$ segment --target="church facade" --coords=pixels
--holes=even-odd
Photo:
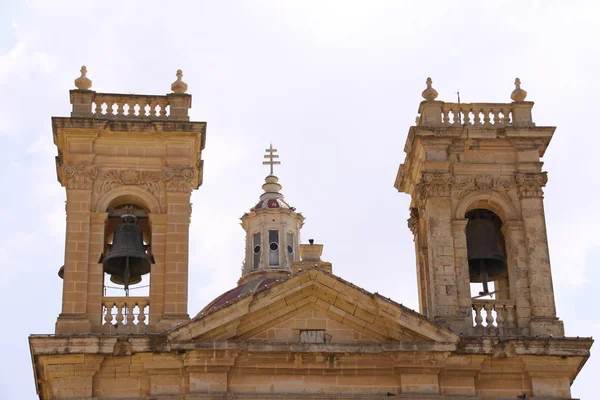
[[[273,166],[279,164],[277,150],[270,146],[264,159],[270,170],[257,203],[241,217],[246,236],[244,265],[237,286],[220,296],[191,318],[187,309],[190,194],[202,184],[206,123],[189,121],[191,101],[180,71],[166,96],[96,93],[83,67],[70,96],[73,107],[70,117],[52,117],[58,179],[67,192],[65,262],[58,275],[63,279],[62,309],[53,334],[29,336],[36,388],[40,399],[375,399],[572,399],[570,386],[589,357],[593,339],[565,337],[563,324],[556,314],[544,214],[543,189],[548,180],[540,162],[556,128],[535,126],[530,102],[518,79],[508,103],[450,103],[437,100],[438,95],[428,78],[415,126],[410,127],[405,147],[406,160],[400,165],[394,187],[412,197],[408,225],[414,236],[420,309],[418,313],[378,294],[371,293],[336,276],[331,263],[321,260],[323,245],[299,240],[304,218],[284,196]],[[129,289],[148,282],[147,296],[131,296]],[[119,297],[106,295],[107,281],[124,289]]]

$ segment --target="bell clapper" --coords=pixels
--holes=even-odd
[[[492,297],[489,291],[488,284],[488,273],[485,265],[485,261],[482,259],[480,259],[480,278],[482,283],[483,289],[483,291],[479,292],[480,296],[484,296],[490,294],[490,297]]]
[[[129,257],[126,257],[126,264],[124,272],[124,284],[125,296],[128,297],[129,297],[129,282],[130,274],[129,261]]]

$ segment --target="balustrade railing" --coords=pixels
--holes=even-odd
[[[131,327],[137,325],[148,325],[148,317],[150,302],[149,297],[103,297],[102,302],[103,310],[102,325],[110,324],[115,327],[126,326]]]
[[[447,126],[500,127],[507,126],[512,124],[512,120],[511,116],[512,112],[511,105],[503,103],[444,103],[441,108],[442,116],[442,125]]]
[[[472,305],[473,309],[474,333],[486,335],[507,335],[516,333],[516,313],[514,300],[497,300],[475,299]]]
[[[169,101],[167,96],[137,95],[108,94],[102,93],[98,93],[93,97],[92,110],[93,116],[97,117],[118,118],[141,119],[166,119],[169,114]]]
[[[101,93],[90,91],[72,90],[71,95],[71,102],[73,106],[72,117],[96,118],[124,120],[189,120],[188,111],[191,106],[191,96],[186,94],[148,95]]]

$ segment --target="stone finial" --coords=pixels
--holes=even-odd
[[[515,89],[511,94],[511,99],[515,102],[520,102],[524,101],[527,95],[527,92],[520,87],[521,83],[520,79],[517,76],[514,83],[516,88]]]
[[[177,78],[177,80],[171,84],[171,89],[174,93],[178,94],[182,94],[186,93],[188,86],[185,82],[182,81],[182,78],[183,74],[181,69],[178,69],[176,74]]]
[[[81,68],[80,73],[81,71],[81,76],[76,79],[75,79],[74,83],[77,89],[82,90],[89,90],[92,86],[92,81],[86,76],[87,72],[87,68],[84,64]]]
[[[438,96],[438,92],[433,88],[432,87],[432,80],[429,76],[426,81],[427,87],[422,93],[422,97],[427,101],[431,101],[435,100]]]

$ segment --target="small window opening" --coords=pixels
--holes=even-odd
[[[260,237],[260,233],[255,233],[253,236],[253,259],[252,270],[255,270],[259,268],[260,258],[261,248],[260,243],[261,239]]]
[[[269,236],[269,266],[279,266],[279,230],[269,230],[268,234]]]
[[[294,250],[294,238],[293,233],[289,232],[287,234],[286,242],[287,240],[287,245],[286,249],[288,254],[293,254]]]

